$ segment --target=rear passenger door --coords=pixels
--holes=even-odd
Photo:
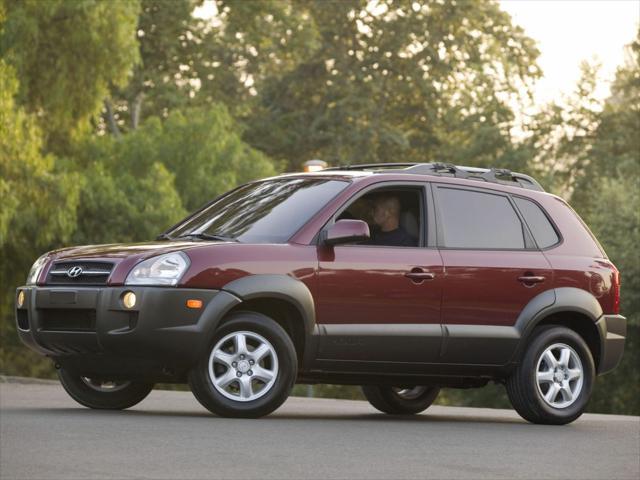
[[[552,286],[552,271],[547,260],[539,248],[510,195],[496,190],[464,187],[448,184],[435,184],[433,189],[436,201],[437,217],[437,238],[445,270],[442,311],[444,337],[442,363],[501,365],[509,361],[520,336],[514,326],[521,311],[532,299]]]

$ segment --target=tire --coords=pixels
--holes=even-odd
[[[137,404],[147,397],[153,388],[153,383],[137,382],[110,382],[102,380],[90,379],[61,368],[58,371],[58,376],[61,383],[66,392],[77,402],[86,407],[94,409],[100,409],[119,410],[129,408]]]
[[[439,391],[439,387],[429,386],[420,386],[403,388],[383,386],[362,386],[362,390],[364,395],[371,405],[383,413],[400,415],[415,414],[419,413],[427,409],[434,402],[438,395]]]
[[[297,356],[293,342],[285,330],[272,319],[264,315],[252,312],[239,312],[234,314],[216,331],[205,354],[189,374],[189,385],[196,399],[207,409],[218,416],[241,418],[257,418],[267,415],[277,409],[288,398],[297,376]],[[244,338],[245,347],[237,347],[240,337]],[[262,352],[262,356],[257,358],[253,352]]]
[[[527,421],[538,424],[559,425],[570,423],[579,417],[586,408],[591,395],[595,376],[595,367],[591,352],[582,337],[572,330],[563,326],[542,326],[535,330],[519,365],[506,382],[507,393],[514,409]]]

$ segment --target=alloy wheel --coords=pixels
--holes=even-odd
[[[115,392],[123,389],[129,386],[132,383],[128,381],[120,381],[122,382],[104,380],[96,379],[82,376],[81,379],[83,383],[92,389],[97,391],[106,393],[111,392]]]
[[[544,401],[551,407],[560,409],[568,407],[574,403],[582,391],[584,373],[582,363],[579,356],[573,348],[563,343],[556,343],[546,348],[538,359],[536,371],[536,382],[538,390]]]
[[[243,402],[253,401],[265,395],[273,386],[276,380],[279,368],[276,350],[271,343],[262,336],[256,333],[248,331],[239,331],[230,333],[217,342],[210,354],[208,365],[209,377],[212,384],[219,393],[232,400]]]
[[[413,400],[420,397],[428,389],[424,386],[416,386],[414,387],[394,387],[393,390],[396,395],[401,398],[407,400]]]

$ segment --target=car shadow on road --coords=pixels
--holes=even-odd
[[[43,409],[43,408],[15,407],[4,411],[8,411],[46,415],[71,415],[81,417],[85,415],[94,417],[115,417],[119,418],[136,417],[187,418],[208,419],[213,422],[220,421],[248,421],[271,422],[283,421],[326,422],[365,421],[418,424],[423,423],[470,423],[504,425],[510,424],[521,425],[527,425],[526,421],[513,417],[491,416],[480,416],[431,414],[427,413],[416,415],[389,415],[375,412],[367,413],[332,413],[316,412],[318,413],[277,411],[268,416],[257,419],[235,419],[219,417],[205,411],[153,410],[138,410],[134,408],[127,410],[94,410],[81,407],[75,408],[64,407]]]

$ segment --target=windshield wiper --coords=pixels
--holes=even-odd
[[[162,233],[156,237],[156,240],[172,240],[175,239],[166,233]]]
[[[177,238],[188,238],[186,237],[208,240],[221,241],[234,242],[238,242],[235,238],[222,235],[205,233],[204,231],[200,233],[194,233],[182,235]]]

